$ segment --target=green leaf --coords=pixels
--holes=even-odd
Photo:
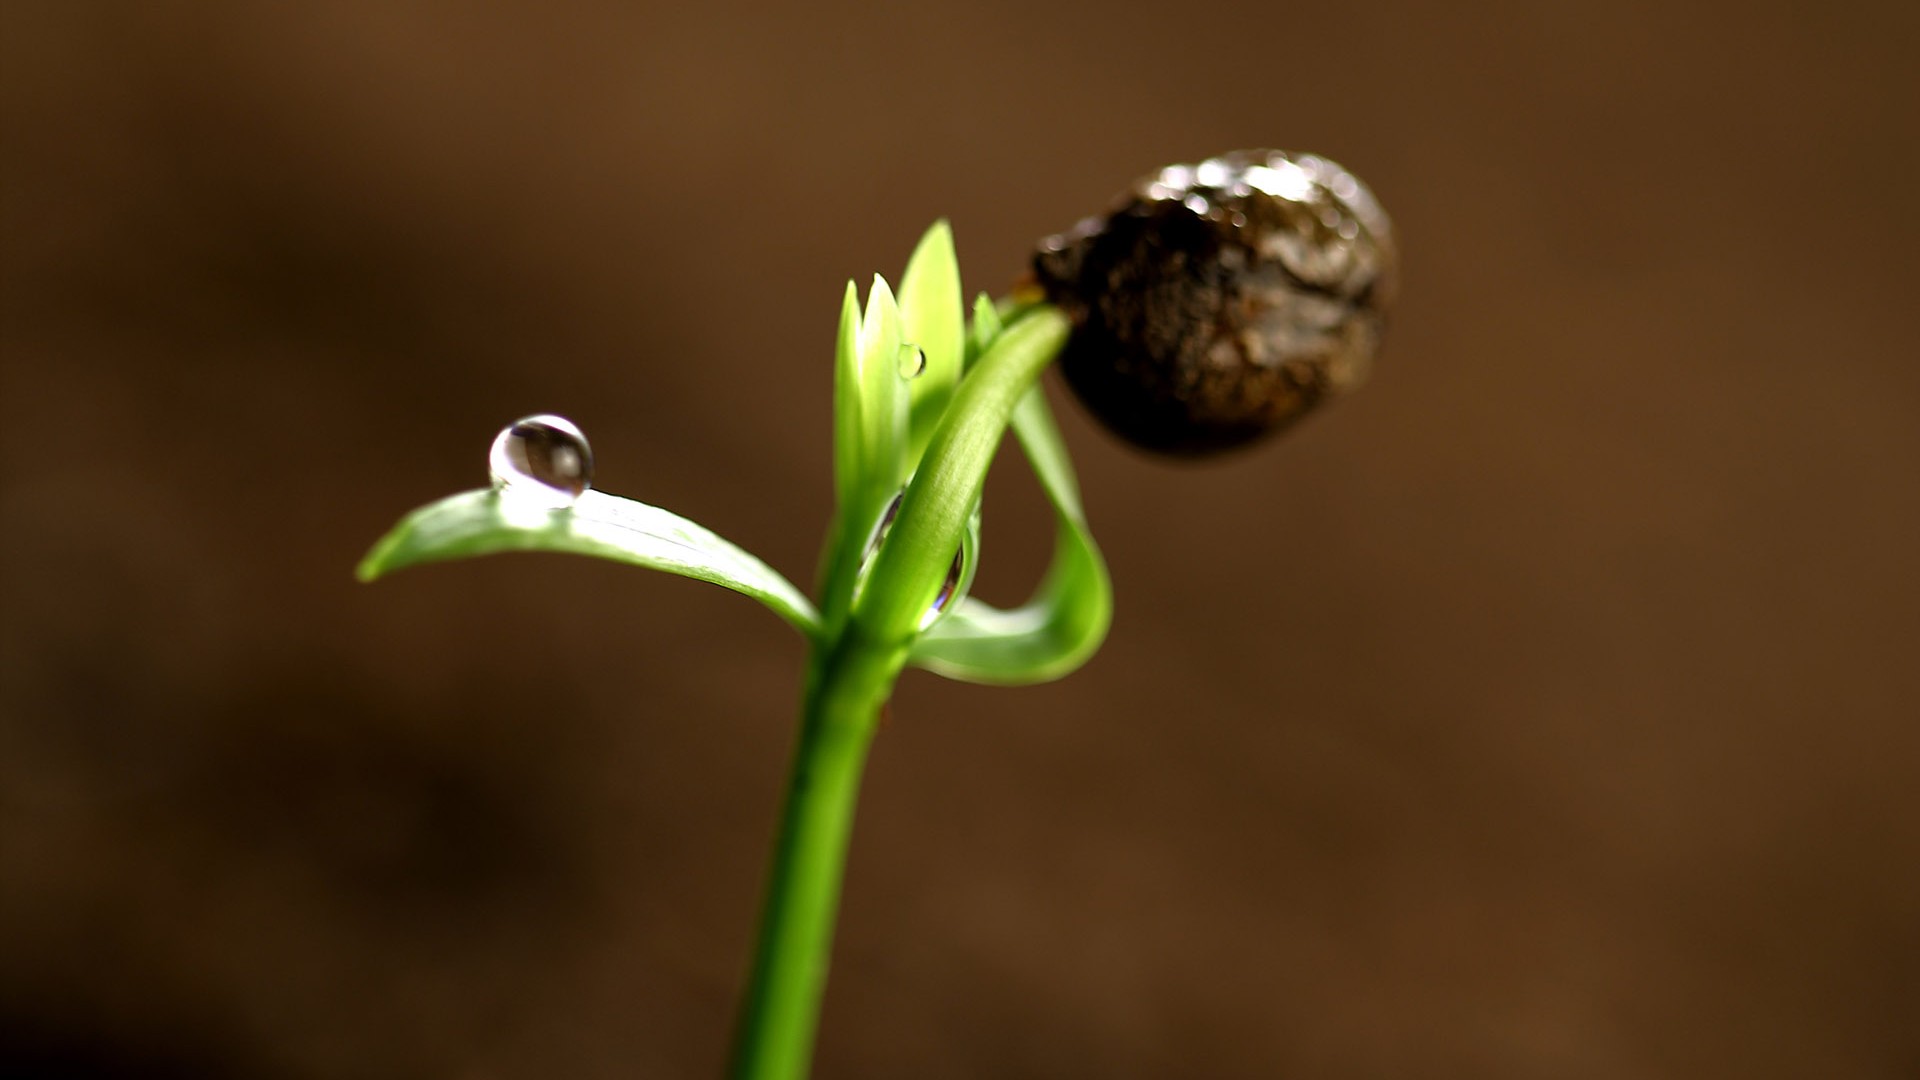
[[[846,287],[836,342],[834,394],[834,463],[837,500],[843,505],[853,496],[860,482],[862,454],[860,391],[860,361],[859,340],[861,325],[861,313],[856,284],[850,280]]]
[[[905,643],[918,633],[920,619],[938,594],[973,509],[977,505],[994,452],[1016,406],[1066,341],[1070,323],[1057,309],[1042,306],[1030,312],[1002,332],[962,380],[931,439],[926,454],[907,489],[887,541],[878,553],[853,617],[869,641]]]
[[[1008,612],[969,598],[915,643],[910,659],[915,665],[958,680],[1005,685],[1023,685],[1056,679],[1078,668],[1100,647],[1111,620],[1111,586],[1103,560],[1086,523],[1071,462],[1038,384],[1029,389],[1012,416],[1012,425],[1056,513],[1058,530],[1051,565],[1031,600]]]
[[[928,633],[946,621],[954,617],[966,600],[978,571],[981,557],[981,530],[982,516],[980,506],[976,504],[963,531],[958,555],[962,572],[952,594],[937,612],[932,612],[930,618],[923,614],[923,633]]]
[[[976,297],[972,323],[967,336],[965,364],[968,370],[1000,335],[1003,325],[994,303],[989,295],[983,292]]]
[[[909,398],[906,380],[901,376],[899,355],[901,343],[899,312],[893,293],[884,279],[876,275],[868,299],[859,339],[860,395],[865,482],[877,488],[894,489],[904,480],[909,468],[905,452]]]
[[[960,275],[951,229],[944,219],[928,228],[912,255],[901,280],[899,303],[903,344],[918,348],[925,356],[925,367],[909,384],[911,401],[909,429],[908,461],[918,462],[962,372],[965,325]]]
[[[836,632],[846,616],[866,542],[886,505],[898,493],[910,469],[906,443],[910,391],[900,371],[900,318],[896,301],[886,281],[876,275],[863,318],[851,283],[845,300],[836,358],[835,469],[838,500],[823,568],[822,593],[826,609],[824,621],[829,632]]]
[[[484,489],[461,493],[414,510],[377,543],[357,568],[358,577],[365,582],[410,565],[511,551],[544,551],[585,555],[652,568],[720,585],[760,601],[811,639],[820,633],[820,618],[806,596],[761,560],[694,522],[649,504],[588,490],[569,509],[551,510],[517,504],[512,495]]]

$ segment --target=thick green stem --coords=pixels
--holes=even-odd
[[[729,1075],[737,1080],[797,1080],[807,1075],[822,994],[825,987],[843,869],[866,754],[882,708],[904,663],[905,649],[875,645],[850,632],[816,657],[804,703],[802,723],[769,882],[758,947]]]

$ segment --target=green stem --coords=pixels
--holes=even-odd
[[[783,811],[755,960],[729,1075],[737,1080],[799,1080],[807,1075],[822,994],[825,986],[841,882],[865,758],[881,710],[904,663],[906,649],[877,646],[850,632],[816,656],[804,704],[801,730]]]
[[[736,1080],[803,1080],[808,1071],[828,965],[842,876],[865,757],[880,714],[906,661],[922,618],[947,572],[1011,412],[1064,343],[1069,323],[1057,310],[1037,306],[1006,327],[959,385],[935,431],[855,608],[851,587],[866,541],[843,514],[827,582],[826,626],[812,662],[795,759],[782,816],[755,957],[729,1075]]]

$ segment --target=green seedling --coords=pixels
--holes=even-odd
[[[1064,352],[1071,386],[1118,435],[1146,448],[1189,455],[1240,445],[1285,425],[1358,382],[1374,347],[1392,282],[1393,251],[1385,217],[1350,174],[1316,157],[1259,150],[1168,169],[1140,181],[1107,218],[1045,241],[1035,261],[1036,286],[997,303],[981,294],[967,313],[950,229],[937,222],[917,245],[895,292],[877,277],[862,303],[849,282],[835,344],[833,461],[836,499],[814,599],[752,554],[671,511],[591,489],[592,454],[581,432],[559,416],[529,416],[503,429],[491,449],[492,486],[455,495],[409,513],[360,563],[365,582],[413,564],[510,551],[566,552],[626,562],[718,584],[759,601],[805,637],[810,647],[797,744],[731,1066],[732,1077],[783,1080],[807,1075],[864,758],[899,675],[912,666],[954,679],[1011,686],[1054,680],[1078,668],[1101,644],[1112,615],[1111,581],[1084,514],[1073,467],[1037,379]],[[1053,508],[1057,533],[1050,566],[1026,605],[1003,611],[968,596],[980,558],[981,496],[990,462],[1010,426]]]

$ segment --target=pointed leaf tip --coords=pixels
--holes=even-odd
[[[361,581],[369,581],[406,566],[513,551],[542,551],[584,555],[646,567],[716,584],[754,598],[811,638],[819,632],[819,616],[806,596],[761,560],[696,523],[657,507],[589,489],[569,509],[523,512],[512,504],[512,497],[489,488],[461,493],[422,507],[406,516],[372,548],[355,571]]]
[[[951,229],[944,218],[931,225],[918,243],[903,275],[899,299],[903,340],[918,346],[926,360],[920,374],[910,384],[909,460],[917,463],[950,399],[961,372],[965,349],[964,308],[959,269]]]

